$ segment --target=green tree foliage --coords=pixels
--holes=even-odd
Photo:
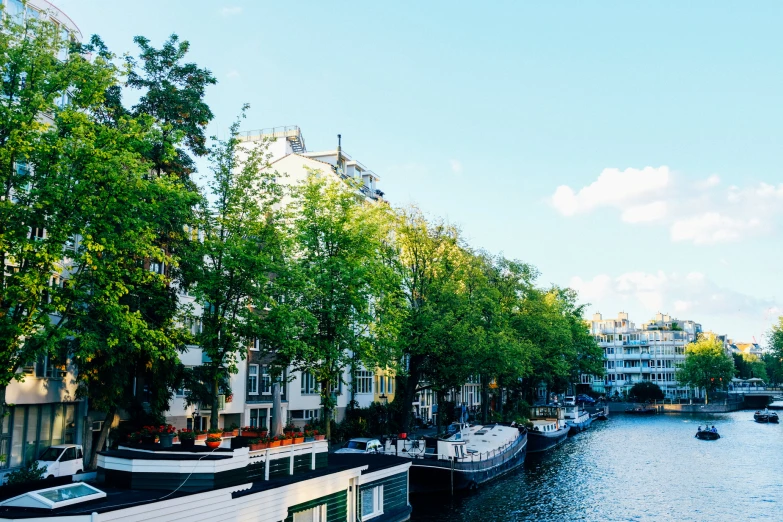
[[[742,379],[759,378],[766,381],[769,379],[766,368],[766,362],[762,359],[752,354],[740,354],[734,353],[732,355],[735,368],[735,376]]]
[[[635,383],[629,392],[629,398],[634,401],[643,402],[660,400],[664,400],[664,394],[660,387],[656,384],[649,381]]]
[[[734,364],[732,358],[725,353],[722,342],[718,339],[707,337],[703,337],[686,347],[686,357],[676,373],[677,379],[680,384],[694,388],[703,388],[705,392],[705,403],[708,402],[709,393],[728,384],[734,374]]]
[[[3,16],[0,34],[0,183],[2,187],[0,206],[0,315],[0,403],[4,402],[5,387],[15,378],[22,377],[15,372],[19,365],[32,359],[56,338],[49,315],[57,312],[57,303],[48,299],[53,276],[62,268],[63,251],[77,232],[80,220],[72,193],[78,181],[77,174],[61,153],[80,146],[78,132],[69,132],[69,126],[79,126],[85,115],[101,104],[105,90],[116,82],[115,68],[107,58],[99,54],[89,61],[77,51],[69,53],[72,44],[64,39],[54,24],[29,17],[20,23],[15,18]]]
[[[335,405],[335,394],[345,369],[358,362],[372,369],[388,361],[382,340],[389,336],[394,323],[390,318],[394,311],[398,286],[394,273],[385,261],[388,257],[389,223],[390,213],[385,205],[368,205],[357,195],[355,186],[312,172],[304,182],[293,188],[292,221],[290,232],[294,249],[289,262],[296,284],[287,289],[291,307],[305,313],[304,326],[298,334],[299,343],[278,347],[278,357],[290,362],[296,370],[311,372],[317,384],[329,436],[331,412]]]
[[[237,373],[237,362],[245,356],[247,340],[257,338],[264,310],[270,300],[268,285],[276,266],[275,259],[280,259],[279,224],[280,213],[276,208],[281,196],[281,188],[274,181],[274,173],[268,171],[263,148],[249,149],[246,154],[239,155],[238,121],[233,124],[228,139],[218,142],[211,148],[209,156],[213,177],[209,182],[207,194],[198,206],[194,223],[194,234],[183,266],[185,286],[201,308],[194,312],[201,317],[203,328],[195,339],[209,360],[206,365],[211,392],[211,428],[218,428],[220,383],[227,373]]]

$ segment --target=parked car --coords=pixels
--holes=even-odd
[[[45,467],[46,471],[43,476],[45,478],[52,478],[72,475],[82,472],[84,467],[83,462],[83,454],[81,446],[72,444],[65,444],[51,446],[44,451],[37,462],[40,467]]]
[[[337,453],[377,453],[381,451],[381,444],[378,439],[370,438],[352,438],[346,443],[344,447],[334,452]]]
[[[578,404],[594,405],[597,401],[588,395],[582,394],[578,394],[576,400]]]

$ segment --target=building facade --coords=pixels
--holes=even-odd
[[[657,384],[662,390],[666,398],[677,399],[700,395],[700,390],[692,390],[677,383],[676,377],[677,367],[685,358],[685,346],[694,341],[702,331],[701,325],[691,320],[677,320],[666,314],[657,313],[653,320],[647,322],[638,327],[630,321],[627,313],[621,311],[616,318],[604,319],[600,313],[594,314],[591,323],[591,333],[604,352],[605,377],[596,379],[591,376],[582,376],[582,383],[591,385],[592,389],[607,396],[622,396],[629,391],[634,384],[647,381]]]

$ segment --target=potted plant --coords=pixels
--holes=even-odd
[[[303,443],[305,439],[304,434],[301,432],[295,432],[293,435],[293,443],[296,444]]]
[[[268,429],[264,426],[262,426],[257,428],[259,437],[263,438],[268,436]]]
[[[202,430],[194,430],[195,436],[195,440],[204,441],[207,437],[207,432]]]
[[[249,441],[249,450],[254,451],[266,449],[267,445],[261,438],[254,438]]]
[[[258,429],[256,427],[250,426],[246,426],[241,428],[241,435],[244,437],[256,438],[259,437]]]
[[[285,432],[281,439],[281,446],[284,446],[291,445],[293,441],[293,438],[291,434],[293,432]]]
[[[271,448],[279,447],[281,445],[281,441],[279,436],[274,436],[268,439],[268,447]]]
[[[181,448],[192,448],[195,444],[196,434],[193,430],[185,429],[180,429],[178,432],[178,436]]]
[[[140,443],[141,441],[141,434],[138,432],[132,432],[128,434],[128,442],[131,443]]]
[[[140,431],[141,442],[144,444],[154,444],[156,440],[157,436],[157,431],[155,427],[151,426],[144,426]]]
[[[158,426],[158,434],[161,447],[166,448],[172,448],[173,440],[176,434],[176,428],[170,424],[165,425]]]
[[[222,441],[222,437],[212,434],[211,434],[207,437],[206,442],[206,446],[209,448],[214,449],[219,447]]]
[[[318,430],[313,430],[314,438],[317,441],[322,441],[325,439],[325,435],[320,433]]]
[[[238,436],[239,432],[239,427],[236,423],[232,423],[229,428],[229,431],[231,431],[233,436]]]
[[[288,434],[297,431],[297,427],[291,421],[284,426],[283,431],[284,433]]]
[[[304,441],[307,442],[311,442],[315,440],[314,435],[314,431],[312,430],[307,430],[305,431],[304,432]]]

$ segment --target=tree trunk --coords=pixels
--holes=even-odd
[[[412,403],[419,383],[420,371],[412,369],[418,366],[414,364],[414,360],[412,356],[410,367],[411,369],[408,376],[405,380],[402,388],[401,401],[400,416],[400,427],[403,432],[408,432],[410,428],[412,419]],[[440,405],[439,410],[438,418],[440,418]]]
[[[271,424],[268,428],[271,435],[278,436],[282,434],[283,423],[282,422],[281,386],[279,380],[276,378],[272,385],[272,389],[273,399]]]
[[[218,377],[217,370],[212,383],[213,387],[212,392],[212,400],[210,422],[210,429],[218,429],[219,413],[219,381]]]
[[[436,390],[436,398],[438,406],[438,413],[436,417],[436,434],[441,434],[441,425],[442,405],[444,400],[445,394],[442,390]]]
[[[480,377],[481,379],[482,408],[482,423],[486,425],[489,421],[489,389],[488,376],[485,375]]]
[[[708,404],[708,392],[706,387],[705,390],[705,405]]]
[[[325,423],[325,437],[327,441],[331,441],[331,395],[329,391],[330,387],[330,383],[327,379],[321,382],[321,403],[323,410],[323,416]]]
[[[86,468],[93,471],[97,465],[97,461],[98,451],[100,451],[105,443],[112,424],[113,424],[115,415],[117,410],[116,406],[112,406],[106,414],[101,430],[98,437],[98,441],[93,446],[94,448],[91,452],[90,460]]]

